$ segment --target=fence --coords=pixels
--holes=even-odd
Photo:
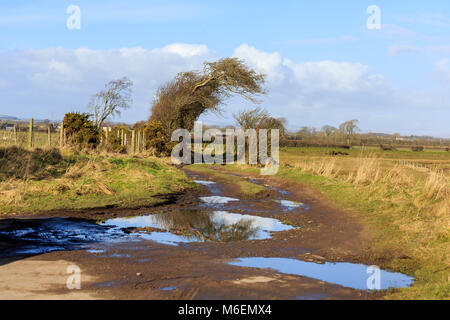
[[[28,124],[24,123],[3,124],[0,128],[0,146],[4,147],[13,146],[17,146],[30,149],[35,148],[47,148],[52,147],[59,148],[63,148],[67,145],[67,141],[63,124],[56,125],[49,123],[44,123],[36,124],[32,118]],[[115,133],[120,140],[120,144],[125,147],[129,153],[139,153],[145,151],[145,147],[146,143],[144,131],[142,129],[138,130],[134,130],[123,128],[113,131],[111,127],[102,127],[101,145],[105,143],[111,134]]]

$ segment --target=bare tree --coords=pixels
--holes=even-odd
[[[120,79],[111,81],[105,85],[105,89],[92,96],[89,106],[93,111],[94,118],[94,122],[97,128],[101,128],[102,124],[108,117],[117,115],[120,116],[122,109],[126,109],[130,107],[132,102],[132,90],[131,88],[133,84],[126,76]]]
[[[334,127],[329,125],[324,125],[321,129],[321,130],[324,134],[326,138],[327,138],[335,132],[337,131],[337,128]]]
[[[357,124],[359,123],[359,121],[355,119],[353,120],[347,121],[343,123],[339,126],[339,130],[346,136],[347,140],[347,144],[350,144],[350,140],[355,133],[360,130]]]
[[[238,125],[240,127],[245,130],[253,128],[256,128],[262,119],[269,117],[269,113],[265,110],[258,107],[256,108],[251,110],[245,111],[246,110],[239,111],[237,114],[233,114],[233,117]]]
[[[285,127],[287,123],[287,119],[280,117],[282,118],[276,118],[269,116],[267,116],[262,118],[259,122],[256,127],[256,129],[267,129],[269,130],[274,129],[278,129],[281,137],[285,136],[287,132],[286,127]]]

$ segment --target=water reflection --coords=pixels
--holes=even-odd
[[[243,267],[268,268],[276,270],[282,273],[304,276],[356,289],[367,290],[368,288],[367,282],[371,274],[368,270],[368,266],[361,264],[345,263],[347,262],[337,263],[331,263],[319,264],[312,262],[307,262],[295,259],[285,258],[273,258],[254,257],[250,258],[241,258],[237,261],[230,262],[230,264]],[[380,289],[407,287],[413,283],[413,278],[401,273],[380,270]]]
[[[239,201],[239,199],[229,197],[217,196],[211,196],[207,197],[200,197],[200,200],[205,203],[210,204],[225,204],[229,202],[235,201]]]
[[[125,236],[124,232],[116,232],[105,227],[96,224],[91,221],[71,218],[44,218],[42,219],[5,219],[0,221],[0,242],[2,245],[0,252],[0,257],[7,257],[19,255],[34,255],[54,251],[79,249],[90,243],[115,240]]]
[[[293,227],[286,225],[275,219],[255,216],[230,213],[226,211],[217,211],[211,212],[199,210],[188,210],[184,211],[175,211],[159,214],[126,218],[109,219],[102,224],[108,226],[112,226],[122,229],[134,229],[142,238],[168,244],[175,244],[181,242],[204,242],[208,241],[221,242],[225,242],[258,239],[267,239],[271,237],[271,232],[277,232],[292,229]]]

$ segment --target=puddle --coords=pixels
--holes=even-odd
[[[263,181],[250,178],[248,178],[248,181],[255,184],[262,185],[266,188],[270,190],[275,191],[282,195],[289,195],[292,194],[288,191],[280,189],[277,188],[269,185],[264,184],[264,182]]]
[[[293,298],[296,300],[325,300],[330,297],[326,294],[322,293],[313,293],[315,294],[310,294],[306,296],[300,296]]]
[[[110,241],[126,236],[123,232],[111,230],[107,227],[99,225],[87,220],[68,218],[42,218],[40,219],[6,219],[0,221],[0,242],[6,244],[6,247],[1,250],[0,257],[6,257],[18,255],[34,255],[54,251],[83,249],[88,244],[97,242]]]
[[[287,258],[266,258],[256,257],[254,258],[241,258],[236,261],[228,262],[232,265],[244,267],[263,268],[270,268],[282,273],[297,275],[308,277],[339,285],[356,289],[367,290],[367,281],[373,273],[367,273],[368,266],[362,264],[342,263],[332,263],[318,264],[311,262],[305,262],[300,260]],[[413,278],[400,273],[391,272],[380,269],[380,289],[408,287],[413,283]]]
[[[99,249],[90,249],[85,251],[87,251],[87,252],[95,254],[103,253],[106,251]]]
[[[231,198],[232,197],[214,196],[211,196],[207,197],[200,197],[200,200],[205,203],[210,204],[225,204],[234,201],[239,201],[239,199]]]
[[[136,235],[146,240],[150,240],[165,244],[176,245],[179,243],[212,241],[223,242],[260,239],[267,239],[271,237],[271,232],[276,232],[293,229],[293,227],[282,223],[276,219],[232,213],[225,211],[216,211],[212,212],[199,210],[189,210],[185,211],[176,211],[137,217],[111,219],[101,223],[106,226],[114,227],[118,229],[136,229]]]
[[[197,180],[194,180],[195,183],[203,185],[212,185],[216,183],[212,181]]]
[[[304,210],[309,210],[309,206],[301,202],[299,202],[288,200],[273,200],[278,203],[287,210],[293,210],[300,207],[306,209]]]
[[[107,255],[107,257],[114,258],[128,258],[132,256],[129,254],[122,254],[114,253],[116,254],[111,254]]]
[[[171,286],[167,287],[157,289],[159,290],[166,291],[172,291],[177,289],[177,287],[175,286]]]
[[[109,282],[104,282],[95,284],[96,287],[102,288],[106,287],[110,287],[118,285],[118,282],[116,281],[107,281]]]

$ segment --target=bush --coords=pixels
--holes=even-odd
[[[394,147],[390,145],[386,145],[380,144],[380,149],[384,151],[394,151],[396,150],[395,147]]]
[[[170,141],[169,137],[165,136],[163,133],[163,126],[161,121],[149,121],[145,127],[144,131],[146,138],[146,148],[152,153],[157,156],[170,156],[173,146],[177,143]]]
[[[121,130],[125,130],[126,133],[127,129],[125,127],[121,126],[115,126],[109,133],[105,144],[103,144],[104,147],[107,152],[122,153],[126,153],[126,148],[123,144],[122,146],[121,134]]]
[[[79,149],[83,149],[87,148],[92,149],[97,147],[100,142],[100,137],[101,135],[99,129],[94,125],[93,121],[89,120],[90,115],[86,113],[67,113],[64,118],[64,122],[65,134],[69,144]]]
[[[424,147],[422,146],[412,146],[411,149],[413,152],[422,152],[424,149]]]

